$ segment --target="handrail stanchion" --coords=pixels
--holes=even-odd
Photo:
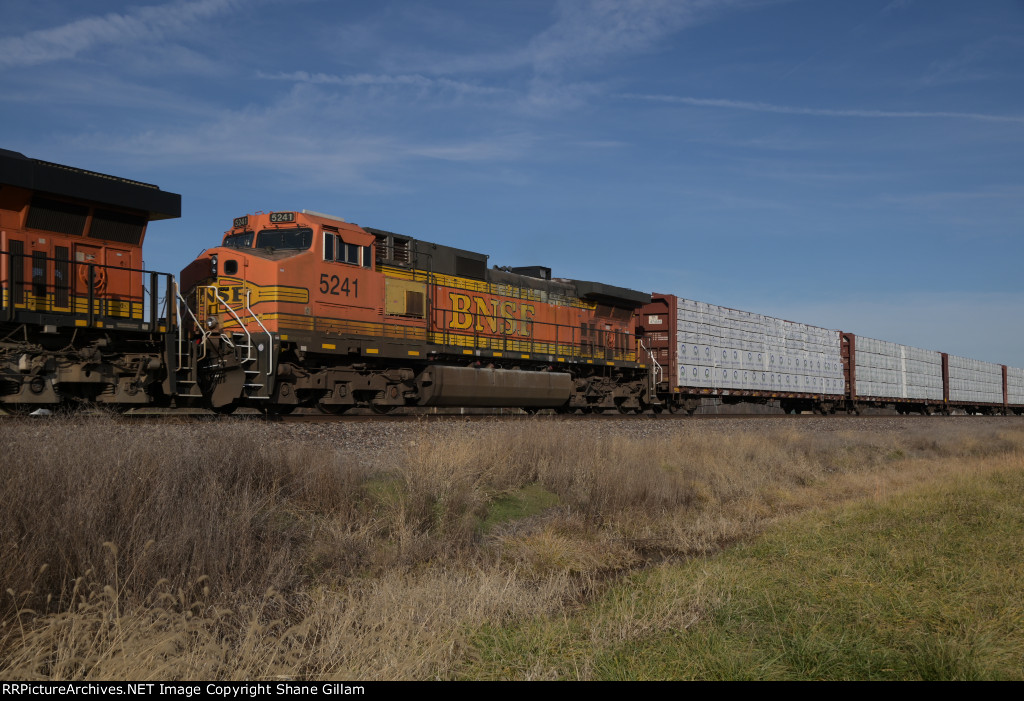
[[[158,282],[158,274],[155,272],[150,272],[150,333],[158,331],[157,323],[158,319],[158,292],[157,288]]]
[[[268,336],[268,346],[269,358],[266,373],[267,377],[271,376],[273,364],[273,338],[271,334],[267,329],[262,322],[253,312],[250,305],[250,290],[246,287],[246,309],[248,312]]]

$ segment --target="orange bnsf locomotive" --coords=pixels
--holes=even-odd
[[[168,402],[174,390],[168,370],[177,353],[167,332],[175,324],[171,276],[142,269],[142,244],[149,221],[180,216],[180,196],[148,184],[24,157],[21,153],[0,149],[0,380],[0,406],[15,410],[54,406],[79,401],[126,406]]]
[[[301,405],[337,413],[359,406],[383,413],[400,406],[464,406],[640,411],[651,401],[648,366],[637,354],[633,310],[650,302],[651,295],[599,283],[552,278],[549,268],[488,268],[486,255],[426,242],[390,232],[358,226],[335,217],[303,210],[252,214],[235,219],[220,247],[207,250],[181,273],[181,282],[192,324],[195,385],[186,394],[224,412],[245,404],[285,413]]]

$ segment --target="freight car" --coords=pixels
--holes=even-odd
[[[192,328],[193,363],[183,370],[179,391],[183,398],[203,399],[216,410],[226,412],[248,404],[277,414],[305,405],[337,414],[357,406],[383,413],[399,406],[493,406],[541,409],[635,412],[651,403],[648,364],[637,353],[634,311],[651,300],[649,294],[595,282],[553,278],[548,267],[487,268],[488,256],[350,223],[340,218],[304,210],[248,214],[235,219],[218,247],[207,250],[180,274]]]
[[[171,275],[142,269],[142,245],[149,221],[180,216],[180,196],[144,183],[29,158],[17,152],[0,150],[0,360],[0,405],[15,410],[82,402],[127,406],[168,402],[174,390],[168,370],[178,354],[167,331],[175,325]]]
[[[655,405],[692,413],[710,396],[724,403],[775,403],[788,412],[859,413],[869,408],[892,408],[900,413],[947,414],[957,409],[971,414],[1024,414],[1024,370],[864,337],[663,294],[654,294],[650,303],[637,309],[637,336],[651,352]]]

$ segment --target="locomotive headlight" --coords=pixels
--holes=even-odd
[[[217,277],[218,273],[218,256],[214,253],[210,258],[210,262],[211,276]]]
[[[216,316],[208,316],[205,322],[207,327],[211,330],[215,329],[218,325],[218,320]]]

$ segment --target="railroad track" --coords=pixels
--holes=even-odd
[[[387,414],[379,414],[366,410],[354,410],[343,415],[326,414],[310,410],[304,413],[268,416],[254,409],[242,409],[229,416],[223,416],[208,410],[196,409],[166,409],[146,408],[117,413],[102,409],[83,409],[78,411],[28,415],[34,418],[43,419],[72,415],[82,417],[111,415],[134,421],[205,421],[220,420],[265,421],[279,423],[341,423],[476,420],[497,420],[520,421],[531,419],[556,422],[571,421],[599,421],[626,420],[644,422],[729,420],[754,421],[770,419],[790,421],[825,420],[839,421],[850,420],[875,420],[899,418],[940,420],[944,418],[970,418],[965,414],[956,414],[951,417],[935,415],[900,414],[894,411],[878,410],[860,414],[838,414],[825,416],[809,412],[797,414],[775,413],[745,413],[709,412],[690,415],[683,413],[672,414],[667,412],[656,414],[650,411],[641,414],[599,413],[557,414],[553,412],[543,412],[533,415],[510,409],[489,411],[476,409],[462,413],[457,411],[435,412],[398,411]],[[18,416],[0,410],[0,420]],[[992,416],[988,418],[1016,418]]]

